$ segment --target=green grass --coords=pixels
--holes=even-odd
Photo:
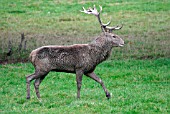
[[[117,25],[123,23],[124,25],[123,29],[115,32],[125,40],[126,45],[122,48],[117,48],[114,50],[114,54],[113,58],[121,59],[122,58],[150,59],[163,57],[170,58],[170,38],[169,40],[170,34],[170,16],[170,1],[168,0],[113,0],[109,0],[101,1],[103,0],[83,1],[71,0],[67,1],[65,0],[61,1],[51,0],[49,1],[45,0],[41,1],[29,0],[30,1],[15,0],[11,1],[7,0],[0,0],[0,5],[0,60],[8,59],[9,60],[21,58],[27,58],[30,51],[38,47],[45,45],[68,45],[76,43],[88,43],[102,32],[100,28],[97,20],[94,16],[81,13],[80,11],[84,5],[86,8],[94,4],[103,6],[103,11],[101,15],[102,20],[106,23],[108,21],[112,18],[112,25]],[[16,50],[20,41],[20,34],[25,32],[25,36],[27,41],[27,52],[19,56],[15,51],[11,57],[6,57],[6,53],[8,52],[8,43],[10,39],[14,50]]]
[[[79,100],[76,99],[76,83],[74,74],[62,73],[57,73],[53,72],[49,73],[45,80],[44,80],[40,86],[40,93],[42,97],[40,102],[36,97],[32,82],[31,87],[31,100],[26,100],[26,83],[25,76],[34,72],[33,66],[29,63],[23,63],[3,65],[0,66],[1,71],[0,76],[0,113],[62,113],[60,114],[67,113],[75,114],[86,113],[126,113],[162,113],[166,114],[170,113],[170,76],[169,78],[170,70],[170,59],[163,59],[152,60],[110,60],[99,65],[95,72],[101,77],[109,91],[113,94],[110,100],[107,100],[101,86],[97,83],[84,75],[83,82],[81,92],[81,99]]]
[[[89,1],[67,0],[40,0],[42,1],[30,0],[26,1],[22,0],[15,0],[11,1],[7,0],[0,0],[0,62],[6,60],[11,61],[15,60],[19,61],[28,58],[28,54],[35,48],[45,45],[68,45],[78,43],[87,43],[89,42],[101,33],[101,31],[97,20],[94,16],[84,14],[79,11],[84,6],[86,8],[94,4],[103,6],[101,17],[105,23],[112,18],[112,25],[122,24],[123,22],[124,26],[122,30],[113,32],[121,36],[125,41],[126,45],[121,48],[114,48],[111,58],[97,67],[96,72],[103,80],[108,89],[112,94],[112,98],[107,100],[103,91],[99,84],[92,80],[84,76],[80,100],[76,100],[76,83],[74,74],[58,73],[51,72],[42,83],[40,87],[40,92],[42,97],[42,101],[39,101],[36,97],[32,82],[31,91],[31,100],[26,100],[26,83],[25,76],[34,72],[33,66],[29,63],[21,63],[4,65],[0,65],[0,113],[69,113],[73,114],[76,113],[107,113],[170,113],[170,80],[169,76],[170,72],[170,28],[170,0],[97,0]],[[25,39],[27,42],[27,50],[20,53],[17,50],[20,41],[21,33],[25,33]],[[9,40],[12,42],[13,52],[12,56],[8,57],[5,55],[8,51],[8,44]]]

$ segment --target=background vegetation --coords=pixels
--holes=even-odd
[[[170,70],[170,17],[170,0],[104,0],[106,1],[98,0],[89,1],[81,0],[37,0],[39,1],[33,0],[15,0],[11,1],[7,0],[0,0],[0,64],[5,64],[7,65],[0,65],[0,113],[85,113],[114,113],[118,112],[125,113],[170,113],[170,93],[170,76],[169,78]],[[31,95],[32,99],[30,101],[26,100],[26,89],[25,76],[34,72],[33,66],[29,63],[6,64],[7,63],[22,61],[26,61],[31,50],[44,45],[69,45],[77,43],[88,43],[90,42],[101,33],[100,27],[97,20],[94,16],[84,14],[79,11],[83,6],[87,8],[94,5],[94,4],[103,6],[101,17],[104,23],[108,22],[112,17],[112,25],[124,24],[123,29],[114,32],[125,40],[126,45],[121,48],[114,48],[112,55],[109,60],[103,63],[97,67],[96,72],[101,77],[112,94],[111,100],[107,100],[102,89],[99,84],[84,76],[81,94],[82,98],[79,100],[76,99],[76,84],[74,74],[58,73],[50,73],[40,87],[40,92],[42,96],[42,101],[36,99],[33,85],[31,88]],[[22,32],[25,36],[23,43],[23,46],[26,40],[26,48],[23,47],[21,51],[18,51]],[[8,56],[9,48],[9,41],[11,42],[12,50],[12,54]]]
[[[113,52],[114,59],[131,58],[144,59],[151,58],[170,57],[170,40],[169,36],[170,32],[170,16],[170,4],[169,0],[137,0],[139,1],[131,0],[118,0],[94,1],[84,1],[72,0],[66,1],[48,0],[34,1],[36,0],[22,1],[14,0],[12,1],[4,0],[0,2],[0,44],[0,61],[5,60],[24,59],[28,58],[30,51],[38,47],[45,45],[65,45],[77,43],[88,43],[97,36],[102,33],[101,32],[97,19],[94,16],[81,13],[80,11],[83,6],[87,8],[88,7],[94,4],[103,6],[103,11],[101,16],[102,20],[106,23],[112,18],[112,25],[117,25],[123,23],[124,25],[123,29],[115,32],[117,34],[121,36],[125,41],[127,45],[123,48],[115,48]],[[24,51],[24,53],[17,53],[18,46],[20,42],[21,38],[21,33],[25,33],[25,39],[27,42],[27,51]],[[12,43],[13,53],[10,57],[6,56],[8,51],[8,47],[9,39]]]

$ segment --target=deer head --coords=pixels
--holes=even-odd
[[[98,20],[101,27],[102,31],[103,32],[107,39],[111,40],[113,42],[113,46],[123,46],[124,44],[124,42],[119,36],[112,33],[113,30],[118,30],[122,28],[123,26],[124,25],[112,27],[108,26],[111,24],[111,21],[107,22],[109,23],[103,24],[100,18],[100,13],[102,12],[102,8],[99,4],[100,10],[100,12],[98,12],[95,6],[95,4],[93,8],[90,7],[86,10],[83,6],[83,12],[81,9],[80,11],[85,13],[87,14],[91,14],[96,16]]]

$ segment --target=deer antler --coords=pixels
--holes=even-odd
[[[102,8],[99,4],[100,10],[100,12],[98,12],[95,6],[95,4],[93,8],[90,7],[86,10],[83,6],[83,12],[81,9],[80,11],[85,13],[88,14],[92,14],[96,16],[97,18],[99,16],[101,11],[102,11]]]
[[[118,25],[114,27],[105,26],[105,28],[104,26],[106,32],[107,30],[110,34],[113,30],[118,30],[122,28],[123,27],[123,23],[121,26],[118,26]]]
[[[83,11],[79,10],[82,12],[86,13],[87,14],[91,14],[95,15],[98,19],[99,22],[101,26],[102,31],[105,33],[105,30],[104,30],[102,22],[101,23],[100,14],[102,10],[102,8],[99,4],[100,10],[100,12],[98,12],[95,6],[95,4],[93,8],[90,7],[86,10],[83,6]],[[103,25],[105,25],[109,25],[110,23],[110,22],[106,24]]]
[[[118,30],[122,28],[123,26],[123,25],[119,27],[120,26],[112,27],[107,26],[110,25],[111,21],[110,20],[107,24],[103,24],[100,18],[100,14],[102,11],[102,6],[99,5],[100,9],[100,12],[98,12],[95,6],[95,4],[93,8],[90,7],[86,10],[83,6],[83,11],[79,10],[82,12],[86,13],[87,14],[91,14],[95,15],[98,19],[99,22],[101,26],[101,28],[104,33],[107,32],[112,32],[114,30]]]

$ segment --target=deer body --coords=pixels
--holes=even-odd
[[[30,55],[30,59],[35,68],[35,73],[30,75],[26,77],[27,87],[27,99],[31,98],[30,97],[30,83],[32,80],[36,80],[35,81],[34,85],[37,97],[40,98],[39,90],[39,86],[42,81],[45,77],[50,71],[63,72],[74,73],[76,74],[77,88],[77,98],[80,98],[80,93],[82,78],[83,74],[91,78],[97,82],[100,83],[104,90],[107,98],[109,99],[110,98],[110,94],[104,85],[104,84],[100,78],[94,73],[94,71],[97,65],[107,59],[110,55],[112,48],[116,46],[123,46],[124,42],[120,37],[112,33],[105,32],[105,33],[101,35],[91,42],[92,43],[86,44],[77,44],[69,46],[54,46],[56,45],[50,46],[44,46],[36,49],[32,51]]]
[[[102,36],[99,37],[89,44],[77,44],[69,46],[44,46],[32,51],[30,55],[31,62],[34,64],[35,68],[40,69],[47,72],[52,70],[57,71],[61,71],[66,72],[75,73],[76,69],[82,69],[84,73],[87,73],[93,71],[97,65],[109,57],[111,50],[113,46],[108,43],[110,42],[105,41],[105,40],[104,36],[100,37]]]

